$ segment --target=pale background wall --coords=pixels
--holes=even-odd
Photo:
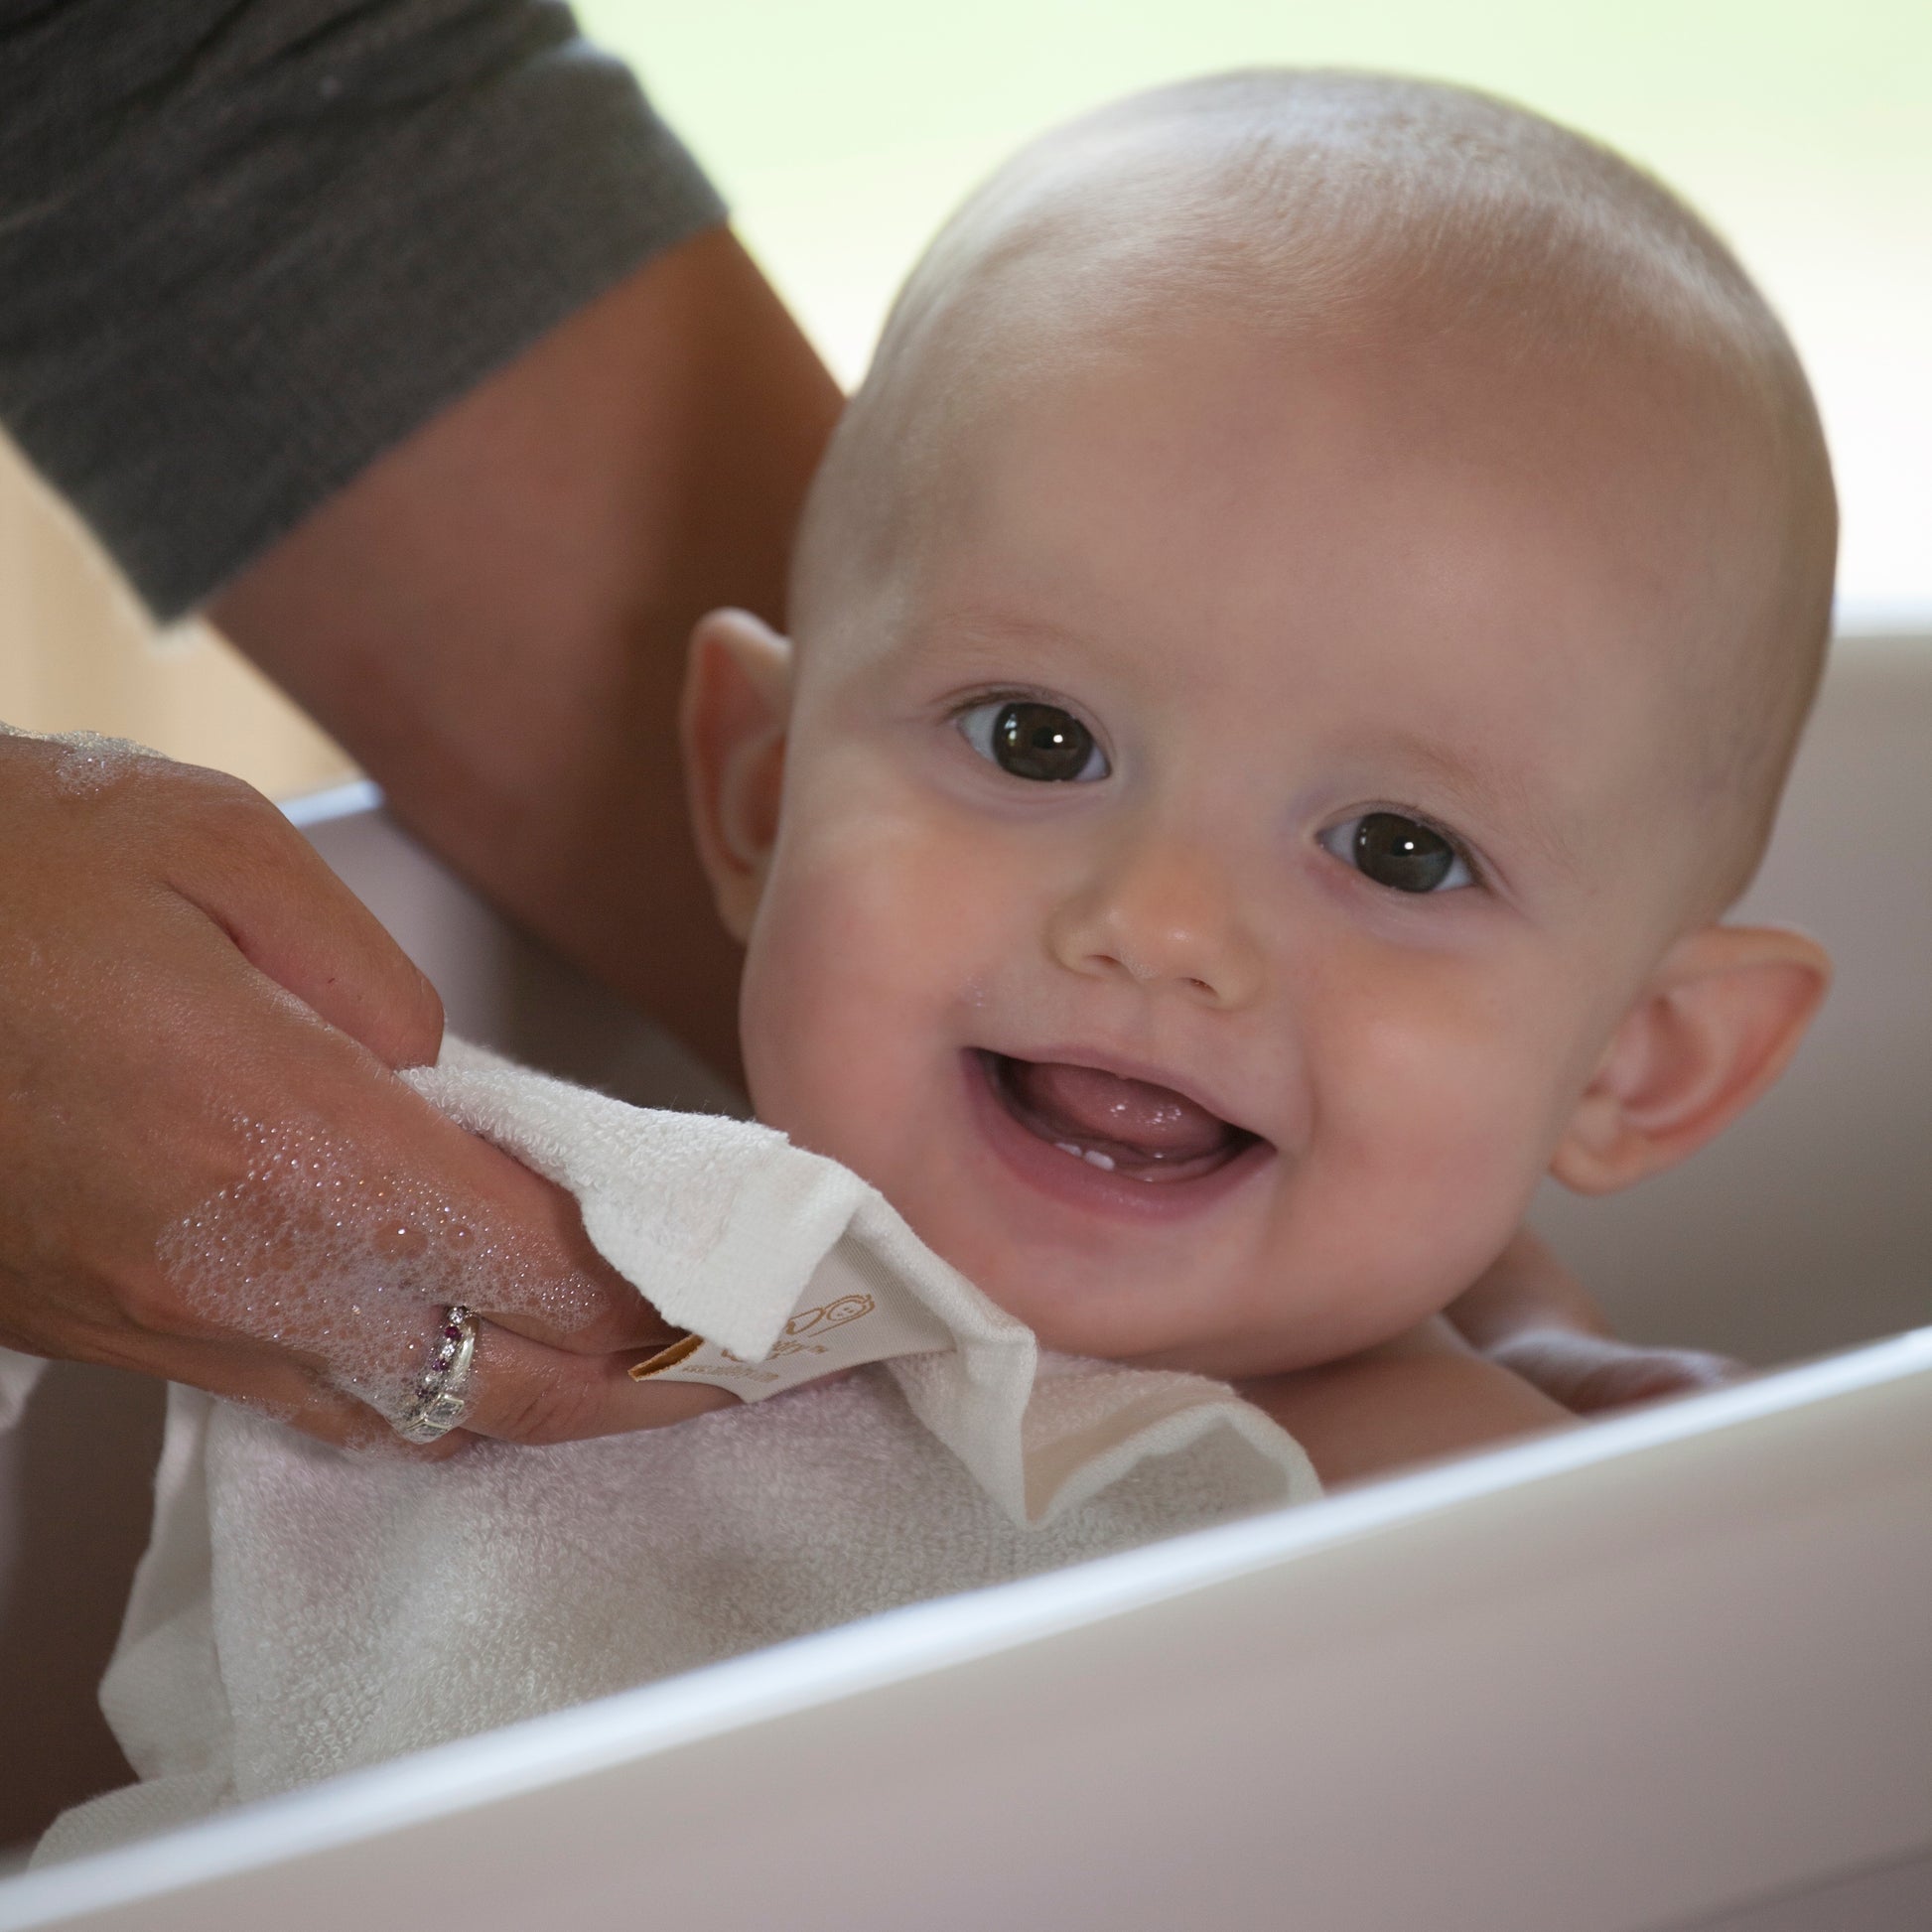
[[[157,633],[111,566],[67,510],[42,487],[10,445],[0,438],[0,720],[36,731],[90,729],[136,740],[188,760],[230,770],[275,795],[290,795],[347,775],[353,769],[346,756],[206,625],[191,621]]]
[[[947,207],[1014,145],[1049,122],[1127,88],[1237,64],[1279,62],[1390,67],[1462,80],[1510,94],[1609,140],[1687,193],[1727,233],[1782,310],[1812,370],[1835,449],[1847,518],[1843,585],[1850,627],[1922,627],[1932,596],[1932,9],[1921,0],[980,0],[946,12],[891,0],[716,0],[678,10],[638,0],[582,0],[590,29],[627,56],[732,198],[739,224],[842,378],[858,374],[894,285]],[[199,625],[155,638],[88,545],[0,446],[0,718],[33,729],[98,728],[235,771],[283,796],[343,775],[348,761]]]

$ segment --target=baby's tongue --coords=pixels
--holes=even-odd
[[[1166,1087],[1068,1063],[1014,1060],[1007,1062],[1014,1093],[1046,1138],[1107,1152],[1169,1163],[1201,1158],[1218,1150],[1230,1136],[1227,1124],[1189,1099]]]

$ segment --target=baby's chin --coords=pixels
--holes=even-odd
[[[922,1240],[1001,1309],[1027,1325],[1044,1349],[1132,1366],[1185,1372],[1227,1382],[1263,1378],[1341,1360],[1401,1336],[1444,1311],[1461,1284],[1440,1268],[1417,1268],[1391,1293],[1395,1272],[1367,1261],[1330,1279],[1307,1257],[1230,1244],[1194,1253],[1148,1250],[1144,1266],[1132,1246],[1104,1254],[1082,1253],[1074,1240],[1061,1250],[1016,1248],[995,1228],[941,1204],[894,1201]],[[1297,1283],[1295,1294],[1257,1297],[1255,1282]]]
[[[1203,1266],[1181,1280],[1170,1261],[1139,1272],[1116,1256],[1098,1265],[1058,1252],[1017,1248],[994,1228],[973,1225],[973,1215],[893,1201],[927,1246],[964,1276],[995,1305],[1030,1328],[1043,1348],[1062,1353],[1142,1366],[1182,1368],[1220,1378],[1270,1372],[1296,1351],[1280,1336],[1266,1342],[1230,1332],[1223,1324],[1199,1318],[1203,1311],[1226,1301],[1226,1287]]]
[[[1135,1223],[1022,1189],[1008,1193],[995,1167],[986,1193],[963,1185],[967,1149],[944,1139],[920,1144],[877,1134],[873,1116],[846,1106],[812,1106],[809,1084],[756,1079],[753,1092],[763,1090],[757,1117],[804,1148],[831,1157],[876,1187],[925,1245],[1054,1352],[1231,1380],[1261,1377],[1337,1359],[1398,1335],[1439,1311],[1451,1292],[1418,1279],[1395,1296],[1386,1285],[1405,1273],[1383,1249],[1330,1283],[1305,1253],[1279,1253],[1280,1221],[1266,1164],[1205,1215]],[[1285,1282],[1299,1285],[1292,1299],[1279,1292]]]

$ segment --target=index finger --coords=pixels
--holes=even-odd
[[[478,1269],[468,1304],[497,1326],[570,1353],[603,1354],[663,1345],[683,1332],[665,1321],[639,1291],[605,1260],[588,1237],[575,1197],[502,1152],[434,1117],[466,1146],[451,1156],[462,1163],[483,1219],[499,1230],[494,1253]]]
[[[168,851],[167,873],[176,893],[214,926],[240,956],[225,961],[237,995],[279,987],[325,1027],[313,1030],[290,1073],[311,1075],[293,1091],[313,1091],[376,1161],[374,1182],[351,1149],[329,1149],[329,1165],[354,1177],[350,1210],[400,1225],[375,1237],[417,1251],[427,1266],[438,1236],[446,1264],[467,1235],[471,1265],[448,1267],[449,1286],[502,1325],[555,1346],[588,1353],[644,1345],[668,1332],[640,1297],[595,1253],[571,1198],[493,1148],[465,1134],[397,1081],[380,1081],[367,1056],[392,1069],[434,1063],[443,1033],[442,1003],[428,980],[383,926],[275,808],[245,785],[184,769],[156,791],[155,813],[187,818],[196,835]],[[312,1084],[317,1059],[333,1059],[335,1078]],[[335,1230],[352,1236],[357,1230],[337,1218]]]
[[[466,1305],[494,1324],[554,1350],[580,1357],[651,1349],[676,1332],[592,1248],[573,1197],[457,1126],[344,1035],[314,1020],[284,1033],[284,1078],[309,1104],[238,1123],[244,1171],[197,1204],[162,1238],[155,1253],[169,1305],[184,1311],[187,1332],[252,1338],[319,1365],[331,1380],[387,1414],[406,1406],[405,1383],[428,1309]]]

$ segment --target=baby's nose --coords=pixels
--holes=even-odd
[[[1264,976],[1263,954],[1241,913],[1238,894],[1228,868],[1212,854],[1179,842],[1141,840],[1115,854],[1053,908],[1046,935],[1049,952],[1060,964],[1085,976],[1135,982],[1151,990],[1173,991],[1219,1009],[1244,1007],[1260,993]]]

